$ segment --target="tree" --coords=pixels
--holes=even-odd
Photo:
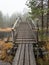
[[[48,5],[47,17],[47,42],[48,40],[48,32],[49,20],[49,0],[47,1]]]
[[[44,12],[42,12],[41,21],[42,19],[42,42],[43,40],[43,23],[44,25],[43,16]],[[43,0],[41,0],[41,8],[43,11]]]
[[[3,16],[1,10],[0,13],[0,27],[3,27]]]
[[[41,36],[42,36],[41,41],[43,41],[43,34],[44,36],[43,32],[44,24],[44,20],[43,20],[45,15],[47,14],[47,9],[48,11],[47,7],[47,3],[46,2],[48,1],[44,0],[29,0],[27,4],[27,5],[30,9],[30,12],[29,12],[31,16],[32,19],[35,19],[37,18],[42,21],[38,24],[42,23],[41,24],[41,33],[42,31]]]
[[[40,1],[39,0],[30,0],[27,3],[27,6],[32,10],[29,13],[31,16],[32,19],[38,18],[40,14],[40,11],[41,11],[41,7],[38,7],[38,5]],[[38,27],[38,21],[36,25]],[[37,38],[38,38],[38,33],[37,33]],[[39,32],[37,31],[37,32]]]
[[[33,18],[38,18],[41,13],[41,7],[38,7],[38,4],[41,2],[38,0],[30,0],[27,4],[27,6],[32,10],[28,13],[30,13],[32,18],[35,19]]]

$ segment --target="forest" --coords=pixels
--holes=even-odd
[[[31,0],[27,2],[27,5],[31,10],[29,13],[32,19],[36,21],[37,31],[37,35],[38,47],[39,51],[37,50],[37,56],[36,61],[37,59],[37,65],[49,65],[49,0]],[[43,55],[43,57],[41,56],[40,55],[38,52],[41,50],[39,49],[42,49]],[[42,55],[42,53],[40,54]],[[36,50],[35,49],[35,51],[36,51]]]

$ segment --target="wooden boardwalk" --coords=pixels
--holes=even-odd
[[[20,22],[18,27],[14,29],[16,29],[16,31],[14,33],[14,37],[13,35],[14,39],[14,41],[17,45],[18,43],[18,48],[15,55],[14,59],[12,63],[12,65],[36,65],[35,56],[34,57],[33,47],[33,43],[37,43],[36,39],[36,35],[34,31],[32,30],[32,26],[27,22]]]
[[[18,48],[14,59],[12,65],[36,65],[36,63],[33,50],[33,45],[31,44],[19,44],[19,47]]]
[[[17,43],[36,43],[37,42],[36,39],[36,35],[34,31],[32,29],[31,25],[28,24],[28,22],[20,22],[18,27],[16,31],[17,33],[14,38],[16,39],[14,40],[16,44]]]

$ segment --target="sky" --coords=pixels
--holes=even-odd
[[[23,12],[26,7],[27,9],[27,6],[25,4],[27,0],[0,0],[0,12],[1,10],[4,15],[8,14],[11,15],[15,12],[21,12],[22,13]]]

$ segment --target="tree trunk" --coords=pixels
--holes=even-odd
[[[49,18],[49,11],[47,11],[47,42],[48,40],[48,30]],[[48,1],[48,10],[49,8],[49,0]]]
[[[42,37],[41,41],[43,41],[43,23],[44,25],[43,18],[43,11],[42,12],[41,16],[42,26],[41,24],[42,28]],[[43,4],[43,0],[41,0],[41,9],[43,10]]]

